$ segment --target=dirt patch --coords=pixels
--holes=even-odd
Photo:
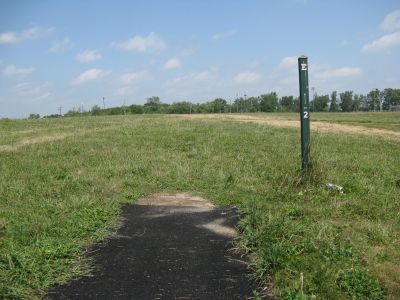
[[[196,196],[186,193],[169,194],[167,193],[159,193],[148,197],[139,199],[137,203],[139,205],[166,206],[173,206],[167,213],[173,213],[185,211],[188,212],[201,212],[212,211],[217,207],[202,197]],[[197,227],[210,231],[210,232],[228,237],[234,237],[238,235],[235,229],[231,227],[223,225],[226,221],[224,217],[222,217],[203,224],[198,224]],[[160,217],[160,215],[152,216],[153,217]]]
[[[196,120],[220,120],[244,122],[248,122],[286,128],[300,128],[300,121],[288,120],[284,118],[271,115],[262,116],[244,115],[222,114],[204,114],[206,115],[198,114],[193,114],[191,115],[176,115],[176,116],[187,119]],[[362,126],[354,126],[350,125],[315,121],[311,121],[311,130],[323,132],[330,132],[339,133],[360,135],[378,137],[399,141],[400,141],[400,132],[393,131],[384,129],[370,128]]]
[[[193,196],[187,193],[167,194],[169,193],[158,193],[148,197],[139,199],[137,203],[139,205],[144,205],[167,206],[187,206],[191,207],[210,208],[210,209],[215,207],[214,205],[205,199],[197,196]]]

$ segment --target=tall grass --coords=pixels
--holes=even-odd
[[[11,123],[0,122],[2,145],[13,146],[28,138],[38,138],[53,134],[65,134],[64,139],[24,144],[11,151],[0,152],[0,295],[4,298],[27,298],[42,297],[50,285],[88,272],[89,265],[85,258],[85,247],[110,235],[119,222],[120,203],[133,203],[141,196],[161,191],[187,191],[200,194],[219,204],[233,204],[240,206],[241,212],[239,245],[251,255],[255,276],[264,284],[270,283],[276,294],[288,299],[300,299],[315,296],[326,299],[380,299],[384,296],[393,299],[400,297],[398,268],[400,239],[399,188],[395,183],[399,180],[400,151],[399,142],[363,137],[329,134],[312,135],[312,167],[307,175],[300,172],[299,130],[273,128],[261,125],[218,121],[201,122],[178,120],[162,116],[122,116],[28,121]],[[346,193],[340,194],[325,187],[327,182],[343,185]]]

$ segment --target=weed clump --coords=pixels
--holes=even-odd
[[[340,272],[337,279],[337,283],[340,289],[349,295],[353,299],[358,299],[379,300],[384,299],[385,295],[385,291],[381,288],[377,280],[372,278],[361,268],[358,267],[356,268]]]

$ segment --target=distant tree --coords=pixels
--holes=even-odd
[[[295,111],[294,101],[294,97],[292,96],[282,96],[280,100],[280,104],[282,111],[287,111],[285,112],[291,111]]]
[[[197,103],[191,103],[192,107],[191,108],[191,113],[199,113],[203,112],[201,110],[201,104]]]
[[[152,97],[147,98],[146,104],[145,105],[149,106],[153,106],[160,105],[161,103],[160,98],[156,96],[152,96]]]
[[[274,112],[277,110],[278,104],[278,97],[275,91],[270,93],[261,95],[260,98],[260,107],[261,111],[266,112]]]
[[[125,111],[124,108],[125,107],[109,107],[111,108],[107,108],[107,111],[109,115],[123,115]]]
[[[355,94],[353,98],[352,107],[352,111],[355,112],[360,110],[361,104],[360,95],[356,94]]]
[[[329,95],[320,95],[322,96],[315,95],[314,102],[314,111],[319,112],[326,111],[328,107]]]
[[[299,97],[295,97],[297,98],[294,98],[293,103],[293,111],[295,112],[299,112],[300,110],[300,102]]]
[[[139,105],[135,105],[133,104],[127,107],[127,112],[133,114],[142,114],[143,112],[143,106]]]
[[[208,102],[204,104],[204,109],[205,111],[203,112],[208,113],[215,113],[215,109],[214,105],[210,102]]]
[[[170,104],[165,103],[161,103],[159,107],[157,112],[160,113],[164,114],[168,113],[170,108]]]
[[[208,102],[210,112],[215,113],[221,113],[225,111],[225,108],[227,104],[227,102],[225,99],[219,98],[217,98],[210,102]]]
[[[374,89],[367,94],[368,108],[369,111],[379,111],[380,109],[380,93],[379,89]]]
[[[74,107],[73,109],[67,111],[64,115],[64,116],[69,117],[75,117],[80,115],[81,114],[79,110],[80,109],[78,109]]]
[[[339,110],[339,106],[337,100],[337,91],[333,91],[331,95],[331,100],[329,110],[331,112],[338,112]]]
[[[360,96],[359,94],[360,110],[364,111],[368,111],[368,103],[367,99],[368,99],[366,96],[361,94]]]
[[[98,105],[94,105],[91,109],[91,115],[95,116],[100,115],[102,110],[101,109]]]
[[[191,112],[191,108],[192,104],[189,102],[176,102],[169,106],[169,108],[168,113],[177,114],[187,114]]]
[[[241,98],[237,98],[234,100],[233,107],[232,111],[235,112],[242,112],[246,111],[246,107],[245,105],[246,103],[244,98],[240,97]]]
[[[248,111],[251,112],[255,112],[259,111],[259,97],[250,97],[245,101],[247,102],[246,105],[248,107]]]
[[[50,114],[52,115],[46,115],[42,117],[44,118],[59,118],[63,117],[59,114]]]
[[[340,99],[341,101],[340,106],[342,111],[344,112],[348,112],[352,111],[353,103],[353,91],[346,91],[342,93],[340,93]]]
[[[144,109],[146,113],[152,113],[159,112],[160,110],[161,104],[162,104],[159,98],[160,97],[154,96],[147,98],[147,100],[145,104],[144,105]]]
[[[312,94],[313,98],[310,100],[309,104],[310,108],[308,109],[312,112],[316,111],[315,110],[315,100],[317,96],[317,93],[314,92],[315,88],[313,87],[312,86],[313,96]]]
[[[400,89],[387,88],[382,92],[383,104],[383,109],[386,110],[390,110],[391,107],[400,105]]]
[[[196,112],[199,113],[206,113],[208,112],[208,108],[207,104],[203,103],[199,104],[197,104],[196,107]]]
[[[40,117],[40,115],[39,114],[31,113],[28,118],[31,119],[39,119]]]

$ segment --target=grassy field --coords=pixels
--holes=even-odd
[[[203,196],[218,204],[236,204],[241,210],[239,247],[250,254],[255,276],[283,299],[307,299],[314,295],[319,299],[400,299],[400,289],[400,142],[392,139],[331,133],[319,133],[312,136],[312,168],[306,175],[299,172],[299,129],[271,127],[260,124],[215,120],[188,120],[161,115],[157,116],[124,116],[0,121],[0,298],[41,298],[52,284],[90,272],[90,263],[85,258],[85,247],[112,234],[118,224],[121,203],[134,203],[139,197],[162,191],[186,191]],[[358,121],[353,123],[399,131],[400,113],[394,114],[357,114]],[[312,118],[334,122],[352,123],[356,119],[348,114],[313,114]],[[344,186],[344,194],[325,188],[328,182]],[[284,114],[288,118],[298,118],[295,114]]]

